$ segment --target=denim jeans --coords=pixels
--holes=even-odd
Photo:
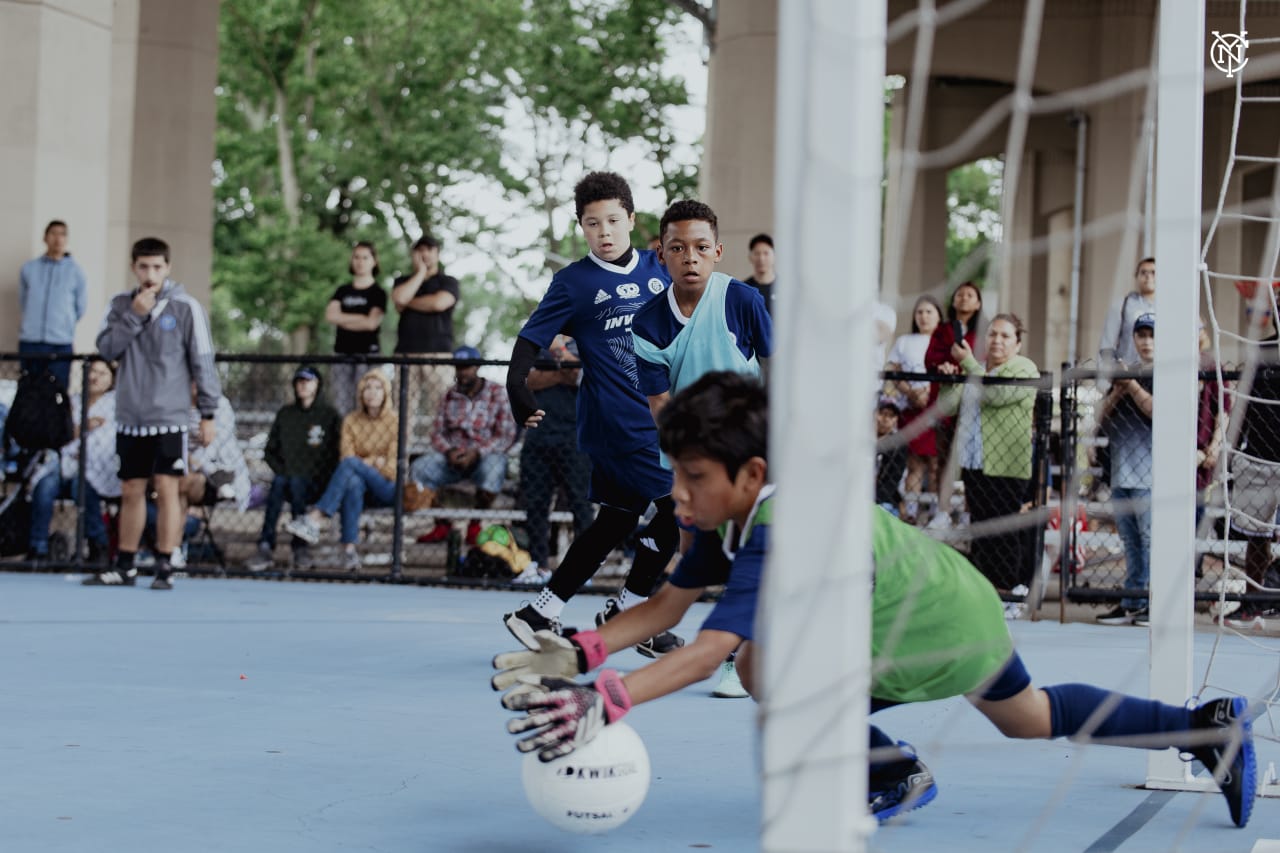
[[[1150,489],[1113,487],[1112,500],[1118,504],[1115,516],[1116,527],[1125,549],[1125,590],[1145,590],[1149,582],[1149,577],[1151,526]],[[1120,604],[1128,610],[1134,610],[1147,606],[1147,599],[1127,597]]]
[[[414,480],[425,487],[436,489],[468,479],[475,483],[476,487],[483,491],[495,494],[501,491],[506,476],[507,458],[505,453],[498,452],[481,455],[475,467],[469,474],[459,471],[448,464],[444,455],[434,450],[430,450],[414,461],[411,470],[411,475]]]
[[[264,521],[259,541],[274,549],[277,539],[277,525],[285,500],[288,499],[294,518],[304,515],[311,498],[320,490],[321,483],[316,478],[289,476],[276,474],[273,479],[264,508]],[[295,547],[303,541],[293,536],[291,544]]]
[[[358,541],[360,516],[366,503],[366,495],[371,506],[391,506],[395,497],[395,483],[357,457],[344,457],[336,468],[324,492],[315,505],[325,516],[331,516],[341,510],[341,543],[352,544]]]
[[[30,534],[30,550],[39,553],[48,553],[49,529],[56,499],[60,497],[74,499],[76,494],[76,480],[62,478],[59,472],[53,471],[38,482],[32,492]],[[105,547],[108,541],[99,494],[86,482],[85,501],[85,532],[87,540]]]

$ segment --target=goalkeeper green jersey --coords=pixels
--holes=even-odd
[[[998,593],[961,553],[875,507],[873,519],[873,557],[875,565],[872,628],[872,697],[903,703],[927,701],[971,693],[995,677],[1014,652]]]

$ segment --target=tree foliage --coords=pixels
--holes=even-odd
[[[215,304],[226,313],[214,322],[221,347],[297,350],[326,350],[330,333],[314,334],[333,289],[343,281],[352,242],[366,238],[379,246],[383,272],[408,268],[407,244],[425,230],[467,242],[505,234],[504,212],[486,208],[480,197],[504,198],[510,210],[537,213],[546,223],[536,247],[485,242],[501,252],[555,246],[572,219],[563,215],[573,181],[588,168],[608,165],[608,152],[625,143],[639,145],[661,168],[668,194],[686,191],[696,177],[692,166],[680,160],[665,120],[668,107],[686,103],[684,82],[664,74],[663,31],[680,12],[659,0],[222,0],[215,205]],[[520,300],[516,279],[536,270],[500,271],[464,285],[462,303]]]
[[[1000,159],[992,158],[974,161],[951,170],[947,176],[947,197],[948,219],[946,250],[946,267],[949,274],[961,269],[969,271],[963,278],[976,282],[980,288],[984,285],[988,267],[987,252],[1001,240],[1000,205],[1002,186],[1003,165]]]

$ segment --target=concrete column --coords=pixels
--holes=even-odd
[[[882,281],[882,300],[899,308],[899,329],[909,329],[911,311],[915,300],[920,294],[931,293],[945,303],[948,295],[946,286],[946,242],[948,221],[947,202],[947,170],[943,168],[917,170],[909,199],[903,196],[902,177],[899,158],[891,157],[885,197],[883,264],[887,270],[891,252],[897,252],[898,277],[896,281]],[[890,114],[889,145],[899,151],[904,144],[908,91],[905,87],[896,93]],[[937,96],[931,91],[921,136],[923,149],[931,147],[930,108]],[[900,233],[895,226],[900,220],[902,224]],[[904,218],[902,208],[908,205]]]
[[[111,123],[111,40],[114,4],[109,0],[0,0],[0,75],[5,80],[0,99],[0,185],[6,189],[6,203],[0,206],[0,350],[17,349],[20,319],[18,285],[20,264],[45,252],[41,237],[49,219],[62,219],[69,225],[71,253],[85,270],[90,290],[89,310],[77,329],[76,351],[90,349],[105,298],[107,259],[108,146],[104,145]]]
[[[774,231],[774,178],[778,5],[776,0],[735,0],[719,4],[716,43],[708,66],[708,103],[700,195],[717,213],[725,256],[720,268],[733,276],[744,277],[751,275],[747,244],[752,234]],[[778,245],[779,255],[790,250],[788,246]]]
[[[212,262],[212,165],[215,151],[216,109],[214,91],[216,85],[219,3],[200,0],[127,0],[137,8],[136,32],[120,32],[118,45],[123,51],[130,37],[136,39],[136,60],[130,152],[131,162],[127,221],[113,220],[113,232],[125,237],[112,250],[120,253],[113,262],[127,275],[129,245],[142,236],[157,236],[171,244],[173,276],[208,306]],[[117,64],[117,71],[124,77],[127,70]]]

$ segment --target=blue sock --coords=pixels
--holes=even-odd
[[[1089,734],[1096,738],[1117,737],[1172,732],[1182,733],[1194,729],[1191,713],[1189,709],[1152,700],[1123,695],[1090,685],[1077,683],[1056,685],[1042,688],[1050,700],[1052,737],[1072,736],[1080,732],[1095,710],[1104,703],[1114,704],[1109,714],[1098,723]],[[1175,738],[1167,746],[1177,743]],[[1156,745],[1147,748],[1164,748]]]

